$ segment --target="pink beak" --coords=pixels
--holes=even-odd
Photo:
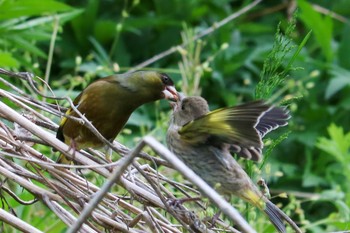
[[[178,93],[175,88],[174,86],[166,86],[166,88],[163,92],[166,100],[167,99],[174,101],[178,101],[179,99]]]

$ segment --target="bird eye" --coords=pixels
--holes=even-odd
[[[181,109],[184,110],[185,110],[185,106],[186,105],[182,104]]]
[[[162,82],[166,85],[173,85],[173,82],[170,77],[166,74],[162,73],[161,76]]]

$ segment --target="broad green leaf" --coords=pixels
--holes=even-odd
[[[11,53],[5,52],[1,52],[0,50],[0,63],[2,67],[10,67],[15,68],[19,67],[19,64],[17,60],[13,57]]]
[[[347,221],[349,221],[350,219],[350,208],[347,204],[340,200],[336,200],[334,203],[337,207],[339,211],[339,213],[342,217],[344,219]]]
[[[339,127],[332,123],[327,129],[329,134],[330,138],[322,137],[320,137],[316,145],[320,149],[326,152],[331,155],[344,165],[346,165],[349,163],[350,159],[349,148],[350,150],[350,132],[346,134],[344,132],[343,128]]]
[[[46,1],[38,0],[7,0],[0,2],[0,19],[11,19],[20,17],[25,16],[31,16],[44,14],[60,12],[64,11],[68,11],[72,9],[70,6],[58,1],[50,0],[44,0]]]
[[[348,72],[349,74],[346,76],[342,74],[338,73],[335,74],[332,72],[335,76],[331,79],[326,89],[325,94],[325,98],[328,99],[330,98],[337,93],[342,89],[350,84],[350,72]]]
[[[107,66],[109,65],[109,57],[107,52],[103,47],[95,38],[91,37],[90,36],[89,40],[92,44],[95,49],[96,58],[100,64]]]
[[[18,47],[18,48],[22,49],[22,50],[30,52],[40,57],[45,58],[47,57],[46,53],[43,51],[38,47],[34,44],[26,40],[25,38],[15,37],[14,39],[13,37],[13,41]]]
[[[300,17],[305,24],[311,29],[312,29],[316,39],[320,46],[324,55],[329,63],[333,58],[333,51],[331,45],[333,33],[333,25],[332,18],[328,15],[325,16],[321,13],[315,11],[311,4],[304,0],[298,0],[298,5],[301,10]]]
[[[335,189],[331,189],[333,190],[326,190],[322,192],[321,191],[320,199],[327,200],[331,200],[335,201],[336,200],[340,200],[344,198],[345,196],[345,195],[342,191]]]
[[[350,42],[349,44],[350,38],[350,27],[348,24],[344,24],[344,29],[342,35],[342,37],[340,41],[338,53],[339,65],[343,67],[344,68],[350,69],[350,61],[349,57],[350,51]]]
[[[62,24],[67,21],[82,13],[84,11],[82,10],[78,9],[69,12],[60,14],[41,17],[26,21],[13,27],[14,30],[19,30],[26,29],[41,25],[48,23],[53,22],[57,20],[59,24]]]

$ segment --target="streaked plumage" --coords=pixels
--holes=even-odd
[[[226,195],[235,195],[252,204],[265,212],[271,221],[279,232],[285,232],[284,220],[288,221],[294,227],[298,228],[290,219],[261,193],[230,153],[232,151],[243,157],[250,159],[258,160],[262,157],[261,152],[263,145],[261,138],[273,129],[286,125],[289,115],[287,109],[271,106],[262,101],[256,101],[234,107],[220,109],[210,112],[206,101],[200,97],[187,97],[174,104],[174,112],[171,119],[167,134],[167,143],[170,150],[182,160],[196,173],[219,192]]]

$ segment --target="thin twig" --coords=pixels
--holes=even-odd
[[[149,178],[142,169],[139,168],[138,164],[135,164],[135,161],[133,164],[136,169],[137,169],[139,173],[143,175],[148,182],[152,187],[155,192],[156,192],[158,196],[167,208],[168,212],[174,216],[185,228],[186,230],[191,231],[191,230],[179,215],[171,208],[169,206],[167,202],[160,191],[159,187],[151,181],[153,180]]]
[[[0,166],[0,174],[8,178],[9,179],[14,181],[20,185],[28,190],[36,196],[43,197],[41,196],[46,195],[55,200],[62,201],[61,197],[56,194],[54,194],[38,186],[37,186],[30,182],[4,168]]]
[[[219,207],[223,213],[224,213],[234,221],[243,232],[247,233],[251,233],[256,232],[246,221],[239,213],[236,209],[235,209],[226,201],[212,188],[197,175],[190,169],[179,159],[164,146],[152,137],[147,135],[144,139],[145,143],[148,145],[161,156],[168,161],[173,164],[175,168],[180,172],[189,180],[199,188],[202,193],[206,195],[209,199]]]
[[[25,201],[20,198],[13,192],[8,188],[5,186],[1,185],[0,188],[0,189],[5,191],[6,192],[19,203],[22,205],[31,205],[38,201],[38,199],[36,198],[32,199],[34,200],[29,201]]]
[[[4,222],[21,231],[21,232],[28,233],[43,233],[43,232],[29,224],[25,222],[19,218],[5,211],[4,209],[0,208],[0,219]]]
[[[48,207],[54,212],[55,212],[57,216],[60,216],[63,221],[68,225],[74,223],[76,220],[76,218],[69,212],[63,208],[54,201],[51,201],[48,197],[44,196],[43,200]],[[86,225],[84,225],[80,230],[81,233],[97,233],[98,231],[93,230],[93,229]]]
[[[312,8],[313,7],[315,11],[319,12],[325,15],[328,15],[333,18],[343,23],[345,23],[349,25],[350,24],[349,20],[345,17],[341,15],[336,13],[337,12],[332,11],[321,6],[316,4],[312,4]]]
[[[231,21],[246,13],[259,4],[262,0],[255,0],[255,1],[244,7],[238,11],[230,15],[219,22],[214,24],[210,27],[197,34],[192,40],[192,41],[175,46],[172,47],[167,50],[162,52],[143,62],[137,65],[133,68],[128,71],[127,73],[129,73],[147,66],[167,56],[168,56],[177,51],[177,47],[181,47],[182,48],[186,46],[189,42],[195,41],[212,33]]]
[[[71,227],[68,231],[68,233],[74,233],[78,231],[81,226],[87,219],[90,215],[91,213],[94,209],[99,203],[114,184],[117,183],[120,178],[120,177],[125,170],[136,156],[142,149],[145,145],[143,141],[141,141],[135,149],[127,156],[121,159],[116,167],[115,167],[113,172],[109,179],[95,195],[94,197],[84,209],[75,223]]]

